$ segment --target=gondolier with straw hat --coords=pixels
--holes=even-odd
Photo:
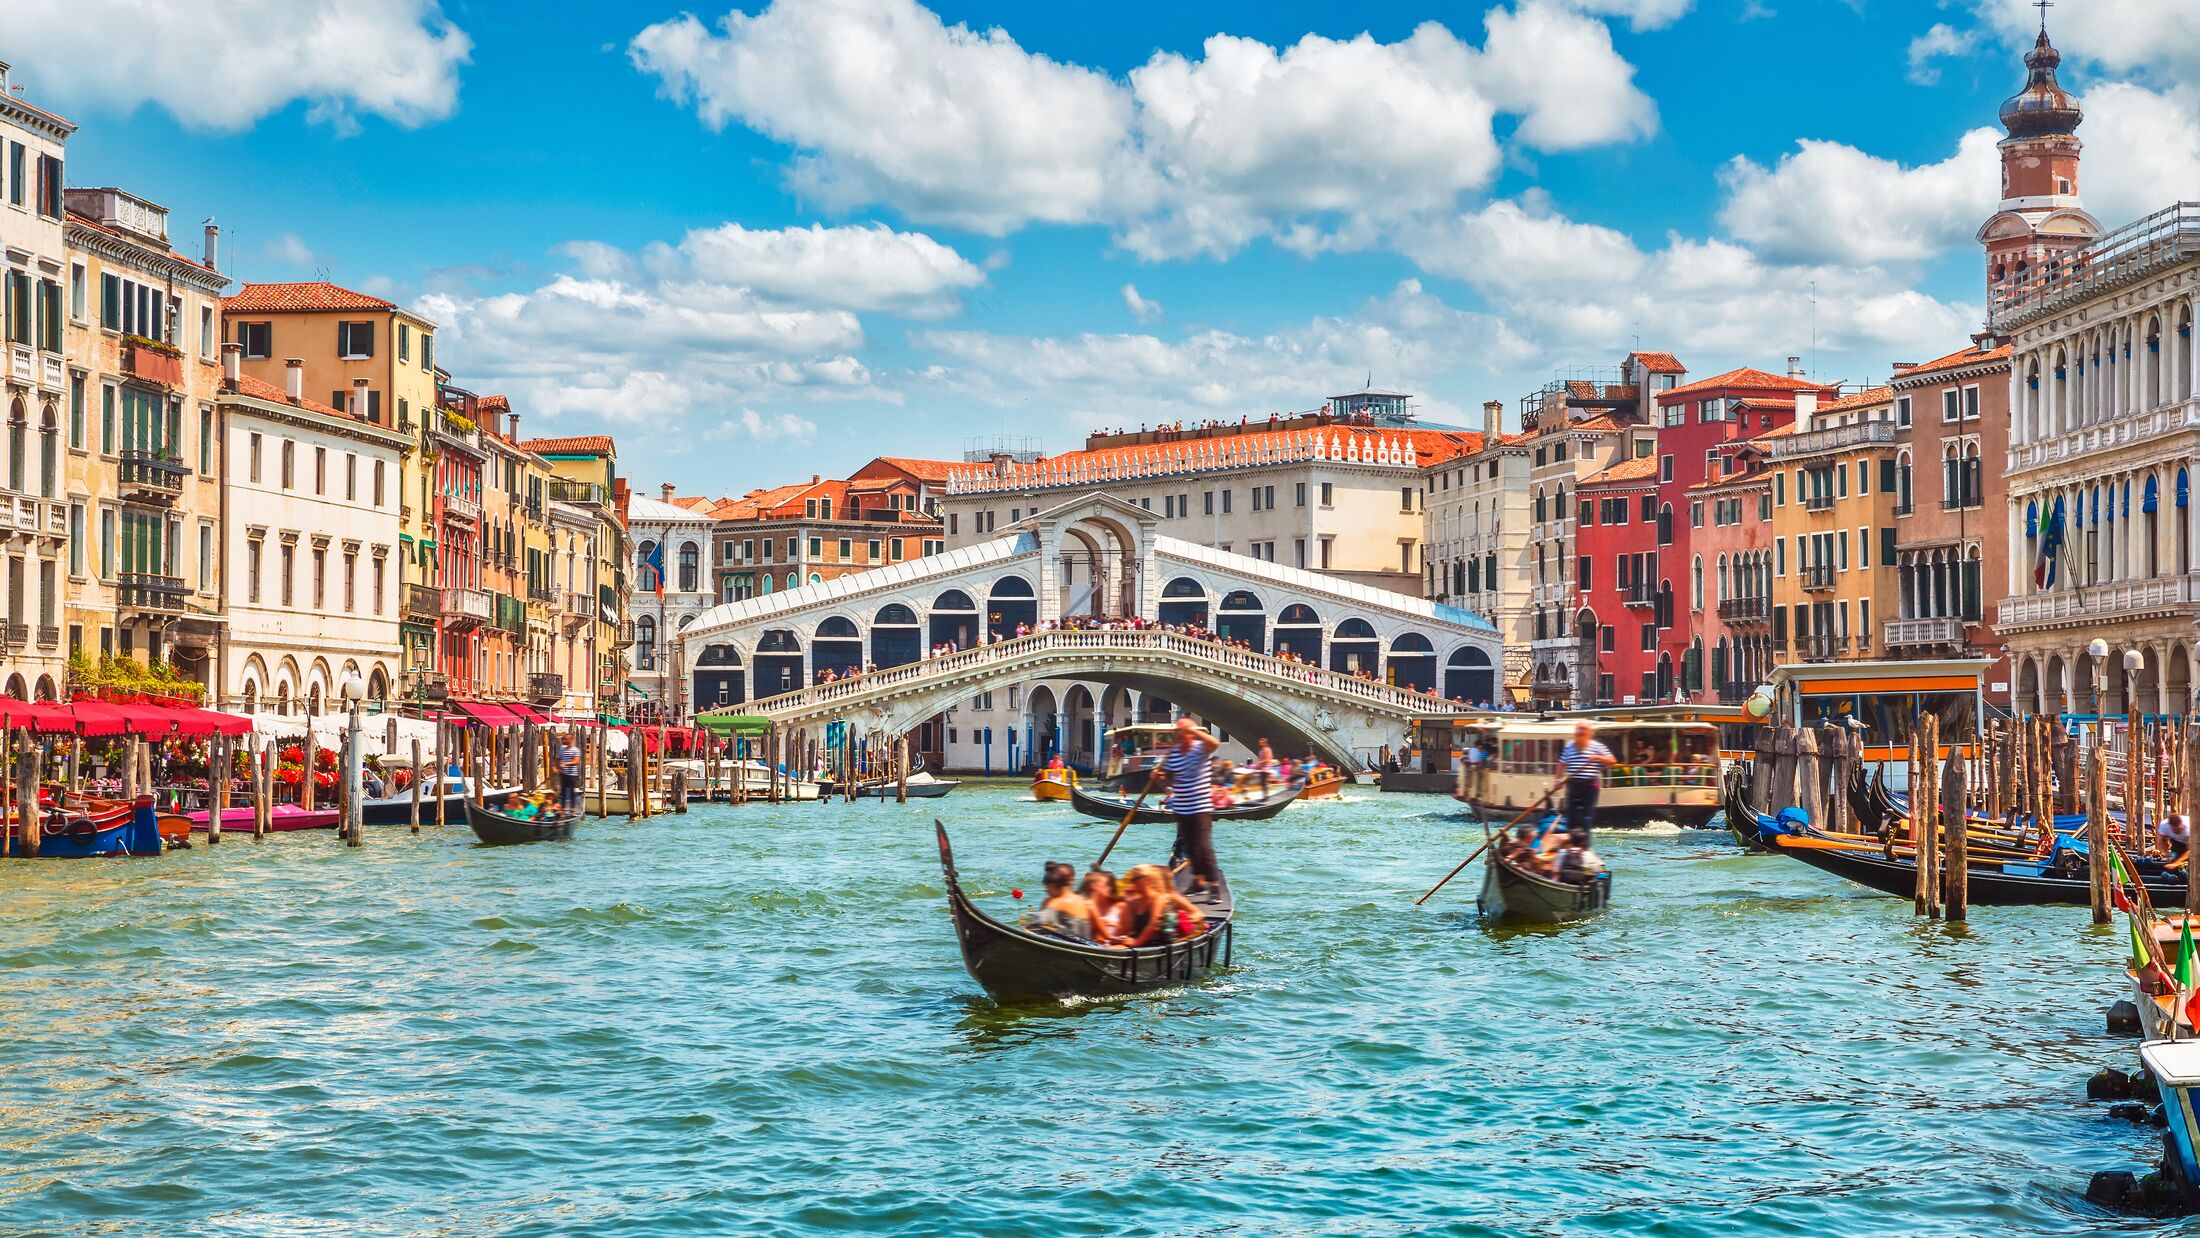
[[[1585,844],[1590,837],[1604,769],[1617,763],[1616,756],[1604,745],[1595,739],[1592,725],[1585,720],[1575,724],[1573,739],[1561,747],[1554,785],[1563,784],[1566,792],[1566,819],[1568,832],[1578,831]]]

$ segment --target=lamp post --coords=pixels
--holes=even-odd
[[[356,847],[362,844],[363,755],[361,749],[363,710],[366,688],[364,680],[355,671],[346,673],[339,686],[340,697],[346,703],[348,715],[342,774],[344,790],[343,832],[348,845]]]
[[[2097,745],[2103,743],[2106,739],[2104,705],[2106,673],[2106,660],[2111,649],[2104,638],[2096,638],[2087,645],[2087,651],[2092,663],[2093,712],[2096,720],[2095,736]]]

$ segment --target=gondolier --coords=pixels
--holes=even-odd
[[[1213,812],[1211,762],[1220,742],[1187,716],[1176,720],[1176,745],[1155,769],[1167,780],[1166,807],[1175,815],[1178,828],[1177,846],[1191,866],[1195,889],[1205,889],[1220,882],[1220,872],[1212,844]]]
[[[1572,741],[1564,745],[1560,751],[1556,782],[1563,784],[1566,794],[1566,820],[1569,831],[1579,830],[1585,841],[1592,830],[1604,769],[1617,764],[1616,758],[1606,746],[1595,739],[1592,725],[1585,721],[1576,724]]]

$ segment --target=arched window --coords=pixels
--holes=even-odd
[[[678,553],[678,589],[682,592],[694,592],[698,590],[700,551],[696,543],[690,541],[681,543]]]
[[[1691,611],[1702,611],[1704,604],[1704,589],[1705,579],[1703,562],[1700,555],[1693,557],[1691,567],[1691,584],[1690,605]]]
[[[1911,482],[1912,472],[1911,455],[1907,449],[1898,453],[1897,462],[1896,514],[1906,514],[1913,510]]]
[[[1962,506],[1963,486],[1959,448],[1957,442],[1951,441],[1943,447],[1943,492],[1941,505],[1943,509],[1951,509]]]
[[[25,403],[19,398],[11,403],[8,427],[8,487],[13,491],[22,492],[27,461],[25,438],[27,414]]]
[[[1729,577],[1729,563],[1727,555],[1722,552],[1718,557],[1716,562],[1717,588],[1717,600],[1722,603],[1728,600],[1730,596]]]
[[[40,437],[40,496],[52,499],[57,494],[58,476],[58,419],[55,407],[48,403],[43,409]]]
[[[635,656],[637,670],[655,670],[655,659],[657,627],[654,617],[643,615],[635,620]]]
[[[636,575],[639,590],[653,592],[659,587],[656,569],[652,566],[657,554],[657,543],[653,540],[644,540],[637,546],[636,557]]]
[[[1961,491],[1963,507],[1977,507],[1983,505],[1983,474],[1981,448],[1975,440],[1967,444],[1964,453]]]

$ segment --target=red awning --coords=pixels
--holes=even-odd
[[[109,737],[122,735],[138,728],[133,727],[133,718],[123,707],[96,700],[87,699],[73,702],[66,709],[74,719],[73,733],[85,737]]]
[[[473,722],[492,727],[514,726],[521,721],[500,705],[484,701],[460,701],[449,702],[452,708]]]
[[[516,702],[503,703],[503,708],[521,722],[542,725],[550,724],[551,720],[529,705]]]
[[[195,707],[180,707],[169,710],[177,716],[176,735],[199,738],[217,735],[240,737],[250,734],[253,729],[253,722],[247,718]]]
[[[26,702],[9,698],[0,698],[0,725],[10,729],[50,735],[66,735],[78,733],[76,719],[68,707],[50,702]]]

